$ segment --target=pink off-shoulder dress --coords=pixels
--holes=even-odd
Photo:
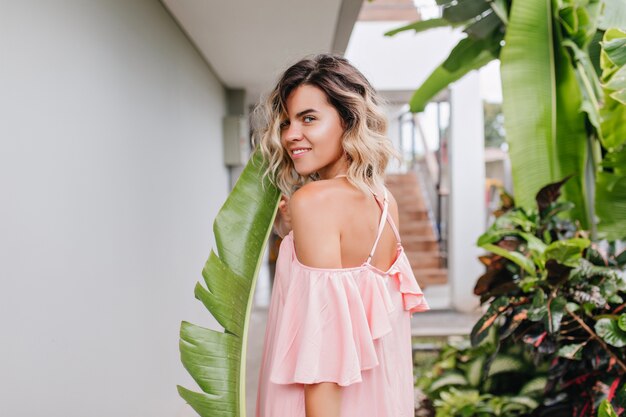
[[[414,417],[413,373],[410,318],[412,313],[428,310],[428,306],[403,249],[397,229],[388,211],[387,191],[385,189],[383,203],[373,194],[382,211],[377,236],[367,260],[359,267],[336,269],[310,267],[300,263],[296,257],[292,231],[283,240],[279,250],[265,336],[256,407],[256,417],[305,417],[304,385],[330,381],[342,386],[341,417]],[[369,264],[387,221],[394,232],[397,240],[397,256],[391,267],[385,272]]]

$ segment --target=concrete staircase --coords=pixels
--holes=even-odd
[[[424,194],[420,188],[420,184],[414,172],[405,174],[389,174],[386,178],[386,185],[395,198],[398,205],[400,225],[399,226],[404,248],[418,282],[422,289],[435,285],[443,285],[448,284],[447,269],[441,267],[441,255],[434,227],[428,215],[428,207],[424,200]]]

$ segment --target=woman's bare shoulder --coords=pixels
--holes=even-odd
[[[344,184],[340,181],[334,180],[321,180],[311,182],[304,185],[293,194],[290,200],[291,204],[290,208],[297,210],[304,210],[305,212],[314,211],[318,208],[330,208],[351,194],[351,186]]]
[[[341,187],[340,181],[324,180],[309,183],[297,190],[292,196],[289,202],[289,208],[291,216],[294,241],[299,261],[306,265],[319,268],[341,268],[340,230],[343,218],[340,214],[342,210],[347,210],[341,206],[341,200],[346,191]]]
[[[373,196],[371,195],[366,195],[355,187],[345,181],[331,180],[323,180],[308,183],[295,192],[292,196],[290,202],[290,211],[294,210],[307,215],[329,217],[340,217],[341,213],[354,213],[354,209],[359,207],[362,203]],[[398,217],[398,205],[395,197],[388,188],[386,188],[389,204],[389,209],[396,221]],[[376,190],[381,202],[383,193]]]
[[[398,226],[399,220],[398,206],[395,198],[391,191],[387,188],[387,192],[389,201],[389,209],[396,225]]]

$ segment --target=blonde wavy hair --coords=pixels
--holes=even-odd
[[[260,150],[267,167],[263,174],[287,196],[290,196],[299,188],[305,184],[319,179],[317,172],[305,177],[298,174],[288,153],[281,144],[281,122],[286,116],[286,101],[290,94],[301,85],[315,86],[324,92],[329,102],[337,111],[345,128],[342,145],[349,164],[347,179],[356,187],[367,193],[369,188],[379,189],[384,183],[383,179],[385,170],[391,157],[399,158],[399,154],[394,148],[386,135],[387,119],[379,104],[381,101],[376,92],[364,76],[343,57],[329,54],[322,54],[301,60],[287,69],[280,78],[276,86],[253,112],[253,142]]]

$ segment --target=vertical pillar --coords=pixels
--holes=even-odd
[[[402,142],[401,125],[399,118],[406,110],[407,105],[404,101],[400,104],[393,102],[388,102],[385,106],[385,111],[388,123],[387,130],[387,135],[394,147],[402,156],[404,159],[404,151]],[[397,161],[395,158],[390,161],[386,172],[393,174],[402,172],[404,168],[401,161]]]
[[[473,293],[473,289],[479,276],[484,272],[484,268],[477,258],[484,251],[476,246],[476,240],[485,230],[486,217],[483,109],[478,72],[473,71],[451,86],[451,132],[448,151],[450,167],[449,231],[449,260],[448,264],[451,289],[451,304],[455,310],[463,312],[474,311],[479,304],[479,299]]]
[[[245,90],[241,89],[226,89],[227,116],[236,116],[240,118],[244,118],[248,117],[245,105]],[[236,182],[243,170],[247,161],[242,161],[242,164],[233,165],[229,165],[229,185],[228,189],[230,193]],[[241,134],[245,134],[247,138],[249,132],[240,132]],[[244,153],[250,153],[250,149],[246,149]],[[245,145],[249,147],[249,138]],[[224,143],[225,148],[230,144]],[[230,146],[235,146],[232,142]],[[236,146],[242,146],[241,143]]]

